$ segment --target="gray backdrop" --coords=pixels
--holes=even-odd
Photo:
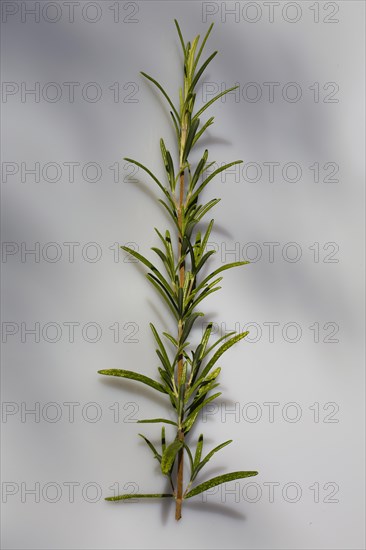
[[[364,411],[363,369],[364,167],[364,2],[317,2],[81,1],[61,2],[2,2],[2,130],[3,255],[2,334],[3,347],[2,474],[3,547],[9,549],[101,549],[134,548],[363,549],[364,491],[363,469]],[[216,120],[193,159],[207,146],[216,165],[242,158],[245,164],[212,182],[204,197],[223,199],[213,212],[216,223],[208,245],[217,250],[209,268],[225,262],[250,258],[250,265],[225,273],[222,290],[203,303],[204,321],[214,320],[216,335],[232,330],[250,330],[249,336],[221,358],[223,396],[203,413],[191,439],[205,432],[206,451],[230,437],[235,442],[214,458],[199,480],[237,469],[259,470],[258,477],[229,483],[184,504],[182,521],[175,523],[173,503],[157,501],[114,504],[103,500],[117,492],[164,492],[165,483],[151,454],[137,434],[141,431],[157,443],[160,426],[136,426],[136,419],[170,414],[165,400],[132,382],[103,378],[96,371],[103,368],[127,368],[155,376],[157,364],[149,322],[153,321],[159,330],[176,329],[139,266],[117,248],[126,243],[150,257],[157,240],[153,227],[169,227],[152,181],[123,160],[126,155],[137,159],[163,177],[158,138],[163,136],[174,153],[174,137],[164,102],[138,71],[144,70],[162,82],[176,101],[181,78],[181,54],[173,19],[178,18],[187,41],[216,22],[205,52],[219,51],[200,87],[196,104],[203,104],[219,92],[238,83],[240,89],[210,109]],[[197,340],[203,331],[199,326],[192,336]]]

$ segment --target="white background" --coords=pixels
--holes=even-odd
[[[3,549],[103,549],[132,548],[363,549],[364,485],[363,271],[364,267],[364,2],[357,2],[112,2],[77,2],[72,20],[66,2],[41,2],[39,21],[30,12],[37,2],[3,2],[2,75],[3,83],[3,264],[2,479]],[[169,225],[152,182],[140,170],[137,182],[128,181],[124,156],[134,157],[162,176],[158,138],[163,137],[174,153],[174,136],[164,102],[138,72],[143,69],[164,84],[176,103],[181,77],[181,55],[173,19],[178,18],[186,40],[205,33],[211,21],[216,22],[205,53],[220,52],[210,65],[197,98],[197,105],[213,97],[204,93],[240,84],[239,92],[210,108],[216,120],[193,159],[207,146],[212,159],[222,163],[243,158],[245,170],[216,178],[204,193],[206,198],[222,197],[213,213],[216,223],[209,243],[219,250],[210,264],[253,258],[251,265],[225,273],[221,291],[202,304],[206,322],[213,319],[221,330],[241,330],[250,323],[250,341],[240,343],[221,358],[223,394],[216,409],[203,416],[191,439],[205,432],[206,451],[230,437],[235,441],[213,459],[199,481],[231,470],[259,470],[257,477],[228,484],[203,501],[200,495],[184,504],[182,521],[175,523],[173,503],[157,501],[118,504],[105,502],[119,483],[120,492],[164,492],[165,482],[138,431],[158,442],[159,426],[136,426],[134,419],[169,415],[166,401],[138,384],[100,377],[96,371],[103,368],[126,368],[155,376],[157,364],[149,322],[153,321],[160,331],[176,329],[138,265],[115,255],[119,244],[132,243],[152,259],[149,247],[158,244],[153,226],[163,229]],[[74,422],[70,422],[68,403],[74,403]],[[27,171],[39,163],[40,178]],[[90,322],[101,329],[100,339],[93,343],[96,332]],[[73,181],[67,163],[76,163]],[[40,407],[39,418],[25,411]],[[75,323],[74,342],[70,336],[70,323]],[[277,163],[270,179],[268,163]],[[74,243],[74,261],[70,261],[70,243]],[[74,101],[69,94],[70,82],[74,83]],[[114,341],[117,322],[120,330],[118,343]],[[39,246],[39,254],[24,253]],[[36,327],[39,337],[26,332]],[[319,182],[314,175],[319,162]]]

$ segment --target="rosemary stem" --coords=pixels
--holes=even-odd
[[[177,487],[176,510],[175,519],[178,520],[181,518],[181,512],[183,496],[183,481],[184,459],[184,448],[182,447],[178,454],[177,481]],[[178,244],[178,258],[181,259],[182,249],[182,229],[183,223],[182,212],[182,208],[184,197],[184,171],[182,171],[180,175],[180,187],[179,198],[178,221],[180,232]],[[178,370],[177,377],[178,389],[180,387],[183,368],[183,354],[180,354],[178,361]],[[182,262],[179,269],[179,284],[183,289],[185,274],[185,264]],[[181,322],[178,323],[178,343],[180,342],[183,328]],[[180,441],[184,442],[184,432],[179,427],[177,435]],[[178,424],[181,425],[181,419],[178,419]]]

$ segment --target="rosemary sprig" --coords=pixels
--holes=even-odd
[[[192,42],[185,42],[179,24],[175,21],[183,55],[183,85],[179,91],[179,108],[177,108],[161,84],[145,72],[140,73],[159,90],[167,102],[177,140],[178,154],[176,165],[163,139],[160,140],[160,150],[166,174],[166,185],[162,182],[143,164],[130,158],[124,159],[144,170],[158,186],[164,197],[159,200],[166,208],[175,225],[177,246],[173,246],[173,238],[167,229],[164,234],[155,228],[163,248],[151,247],[164,267],[165,275],[145,256],[125,246],[120,247],[133,256],[148,268],[147,277],[166,304],[177,323],[177,336],[163,332],[161,337],[154,325],[150,324],[157,347],[156,352],[161,365],[158,369],[160,380],[154,380],[140,373],[120,369],[100,370],[100,374],[125,378],[140,382],[168,396],[176,420],[161,418],[139,420],[140,423],[155,423],[170,424],[176,428],[175,438],[167,444],[164,425],[161,434],[161,453],[144,435],[140,434],[160,464],[162,474],[169,478],[172,493],[121,495],[105,499],[113,501],[135,498],[174,498],[176,502],[175,518],[180,520],[183,501],[225,482],[257,475],[257,471],[239,471],[221,475],[192,487],[199,473],[215,454],[233,441],[228,440],[214,448],[202,460],[203,434],[199,437],[193,454],[187,442],[187,436],[195,423],[201,410],[222,393],[212,391],[218,387],[219,367],[213,368],[223,353],[249,333],[228,333],[209,346],[213,323],[208,324],[199,344],[193,350],[187,340],[198,318],[205,315],[196,308],[208,296],[221,288],[217,286],[222,279],[218,274],[226,270],[250,263],[246,261],[225,264],[202,279],[199,273],[214,252],[205,250],[214,223],[211,219],[203,236],[195,226],[220,199],[213,199],[205,204],[199,203],[203,190],[216,175],[241,161],[231,162],[204,176],[213,162],[208,162],[207,148],[194,169],[189,160],[190,153],[201,137],[213,123],[214,116],[201,123],[201,115],[218,99],[237,87],[223,91],[195,112],[196,88],[206,68],[217,55],[217,51],[213,52],[203,63],[199,64],[206,42],[213,28],[211,24],[198,49],[200,36],[196,36]],[[185,453],[188,457],[190,466],[190,478],[185,489],[183,473]],[[166,348],[162,335],[169,343],[170,347]]]

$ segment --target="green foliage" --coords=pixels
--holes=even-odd
[[[170,474],[171,471],[174,464],[175,459],[178,452],[183,446],[183,442],[176,438],[169,446],[167,446],[162,456],[161,465],[162,474],[166,475]]]
[[[160,465],[162,474],[170,479],[172,494],[127,494],[105,499],[111,501],[139,498],[175,497],[177,507],[176,519],[180,518],[181,501],[192,497],[220,484],[230,481],[256,475],[256,471],[239,471],[221,475],[191,488],[197,477],[214,455],[233,441],[228,440],[215,447],[202,459],[204,435],[199,436],[193,455],[189,443],[189,433],[199,418],[199,414],[206,405],[220,396],[221,392],[213,391],[219,386],[218,379],[221,369],[216,364],[223,354],[248,334],[231,332],[223,335],[210,344],[213,323],[208,323],[197,346],[192,347],[188,340],[199,318],[205,314],[196,309],[202,301],[221,288],[219,284],[223,277],[218,275],[231,268],[242,266],[250,262],[245,261],[223,264],[201,279],[201,272],[216,251],[206,249],[215,221],[211,219],[203,232],[195,227],[221,199],[214,198],[205,203],[201,202],[201,195],[212,179],[222,172],[243,161],[237,160],[226,164],[209,173],[209,169],[215,162],[209,160],[209,153],[206,148],[194,167],[189,160],[192,150],[214,121],[214,116],[201,122],[201,115],[221,97],[237,88],[226,89],[195,111],[196,89],[207,67],[217,55],[217,50],[199,63],[212,28],[211,24],[200,45],[200,35],[191,42],[185,42],[179,24],[174,20],[183,54],[183,85],[179,90],[179,107],[175,106],[171,98],[160,83],[145,72],[140,73],[158,89],[167,103],[178,145],[178,158],[175,162],[164,140],[160,138],[160,153],[165,172],[166,182],[161,181],[142,163],[126,156],[125,160],[141,168],[158,187],[163,196],[159,200],[173,222],[176,233],[173,239],[169,230],[162,232],[155,228],[160,244],[151,248],[164,272],[146,257],[127,246],[120,247],[148,269],[146,275],[177,323],[177,336],[164,332],[160,335],[155,326],[150,323],[159,365],[157,369],[160,379],[156,380],[136,372],[116,369],[100,370],[100,374],[125,378],[140,382],[167,396],[171,404],[176,421],[164,418],[140,419],[139,423],[158,423],[167,424],[176,428],[176,435],[171,442],[167,442],[164,424],[161,430],[161,452],[143,435],[139,433]],[[183,491],[183,457],[186,452],[191,470],[189,483]],[[176,473],[176,485],[172,479]]]
[[[154,380],[137,372],[115,369],[111,369],[109,370],[101,370],[97,372],[100,374],[121,377],[141,382],[153,388],[162,393],[168,393],[165,389],[161,384]]]
[[[233,480],[245,478],[254,476],[259,473],[255,471],[237,471],[239,472],[234,472],[226,474],[221,475],[211,479],[197,486],[189,492],[185,494],[185,498],[188,499],[216,486]]]
[[[123,494],[125,495],[121,495],[113,497],[109,497],[105,498],[105,500],[110,501],[118,501],[131,499],[138,498],[156,498],[173,497],[173,494]]]

